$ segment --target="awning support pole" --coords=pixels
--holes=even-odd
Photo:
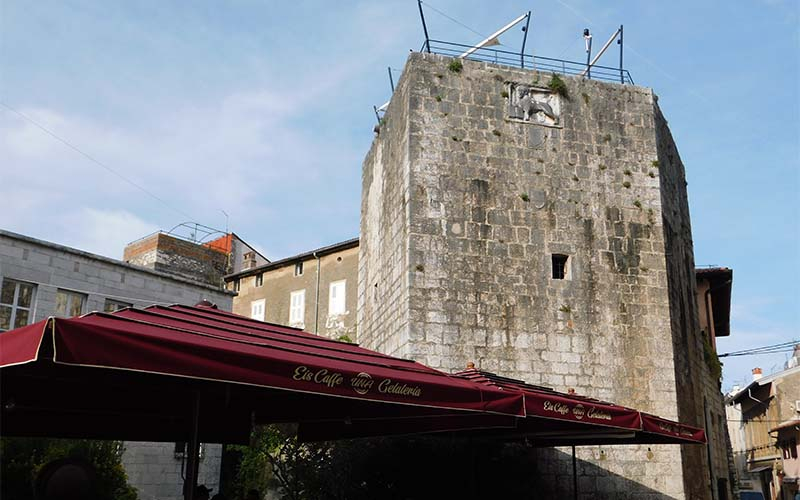
[[[191,427],[190,431],[191,433],[189,442],[187,444],[187,467],[186,476],[184,484],[184,496],[185,500],[194,500],[194,494],[197,483],[197,479],[199,467],[199,453],[200,455],[199,430],[200,396],[199,392],[194,392],[193,397],[190,422]]]
[[[573,499],[576,500],[578,499],[578,490],[577,473],[576,452],[576,448],[573,444],[572,449],[572,468],[573,490]]]

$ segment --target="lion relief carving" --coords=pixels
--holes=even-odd
[[[522,84],[510,83],[508,93],[509,107],[507,116],[511,119],[551,126],[558,126],[560,122],[560,97],[548,89]]]

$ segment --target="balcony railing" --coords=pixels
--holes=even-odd
[[[635,84],[629,72],[622,68],[614,68],[596,65],[590,65],[578,62],[519,53],[487,47],[483,47],[475,50],[465,57],[466,59],[514,67],[575,76],[581,76],[585,74],[586,78],[604,81],[611,81],[623,84]],[[458,57],[474,47],[466,45],[431,39],[424,42],[421,51],[434,53],[450,57]]]

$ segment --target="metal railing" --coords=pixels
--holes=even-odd
[[[596,65],[589,66],[585,63],[551,58],[496,49],[483,47],[476,50],[464,58],[466,59],[514,67],[574,76],[585,76],[586,78],[632,85],[634,82],[629,72],[622,68],[614,68]],[[457,57],[474,47],[467,45],[430,39],[424,42],[420,51],[433,53],[450,57]]]

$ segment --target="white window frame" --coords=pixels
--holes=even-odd
[[[26,324],[21,326],[25,326],[32,323],[34,318],[37,293],[37,287],[35,284],[19,280],[4,278],[0,282],[0,287],[6,283],[13,283],[15,284],[13,299],[11,304],[4,303],[0,303],[0,306],[10,307],[11,311],[11,315],[9,321],[9,329],[18,328],[15,325],[18,311],[28,311],[28,320]],[[30,307],[23,307],[18,305],[19,301],[20,287],[22,285],[30,286],[32,290],[31,295]],[[0,332],[5,331],[4,329],[0,328]]]
[[[65,306],[65,310],[63,313],[63,317],[70,317],[69,312],[72,308],[74,300],[79,299],[80,301],[80,310],[76,316],[82,315],[88,301],[88,297],[86,294],[67,289],[57,289],[56,298],[56,308],[55,315],[61,315],[62,313],[58,311],[57,307],[58,295],[62,294],[66,295],[67,299]]]
[[[290,292],[289,325],[304,328],[305,310],[305,289]]]
[[[251,313],[250,315],[251,319],[255,319],[261,321],[265,321],[265,306],[266,300],[264,299],[257,300],[251,301]]]
[[[329,291],[328,312],[330,316],[339,315],[346,313],[346,280],[338,280],[340,281],[331,282],[329,286]],[[339,296],[334,297],[335,291],[339,291]]]
[[[294,272],[294,276],[297,277],[302,276],[304,271],[304,261],[300,261],[295,263]]]

